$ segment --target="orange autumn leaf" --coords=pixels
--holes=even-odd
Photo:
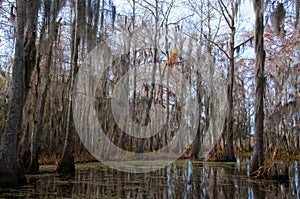
[[[178,64],[178,60],[177,62],[178,56],[177,58],[178,53],[178,49],[176,48],[175,47],[171,53],[170,52],[170,57],[167,61],[167,65],[172,66],[175,64]]]

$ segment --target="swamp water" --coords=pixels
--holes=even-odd
[[[291,180],[279,183],[275,181],[255,180],[248,178],[249,162],[225,163],[212,163],[184,160],[180,160],[163,169],[153,172],[140,174],[130,173],[126,173],[111,169],[99,163],[81,164],[76,165],[76,173],[74,176],[62,175],[51,173],[46,173],[38,175],[28,175],[27,178],[29,183],[25,186],[14,189],[0,189],[0,198],[102,198],[155,198],[159,199],[176,198],[217,198],[215,199],[252,198],[288,198],[300,198],[299,175],[299,166],[297,162],[292,163],[289,170]],[[41,171],[55,170],[55,166],[42,166]]]

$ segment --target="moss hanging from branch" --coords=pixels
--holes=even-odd
[[[271,14],[271,25],[273,29],[274,32],[278,35],[283,35],[284,37],[284,20],[286,15],[286,11],[284,7],[283,3],[278,3],[274,10]]]

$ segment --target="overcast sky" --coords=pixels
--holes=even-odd
[[[254,18],[254,14],[252,2],[248,0],[242,2],[241,10],[243,14],[243,15],[248,16],[248,17],[253,19]],[[116,5],[117,9],[118,12],[122,14],[125,12],[129,12],[130,11],[130,7],[128,1],[132,1],[130,0],[114,0],[114,4]],[[182,0],[178,0],[176,1],[177,5],[184,1]],[[182,10],[180,10],[180,14],[182,14]],[[154,0],[149,0],[150,2]]]

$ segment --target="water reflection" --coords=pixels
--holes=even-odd
[[[236,163],[206,163],[186,160],[177,162],[163,169],[154,172],[143,174],[135,174],[125,173],[110,169],[98,163],[90,164],[77,165],[77,171],[75,176],[61,176],[54,174],[45,174],[38,176],[28,176],[29,185],[16,189],[10,189],[0,190],[0,198],[138,198],[157,198],[161,199],[170,198],[181,198],[185,199],[194,198],[230,199],[233,198],[300,198],[299,179],[299,166],[297,162],[291,165],[290,170],[291,180],[282,184],[272,181],[256,181],[249,179],[246,175],[249,162],[240,160]]]

